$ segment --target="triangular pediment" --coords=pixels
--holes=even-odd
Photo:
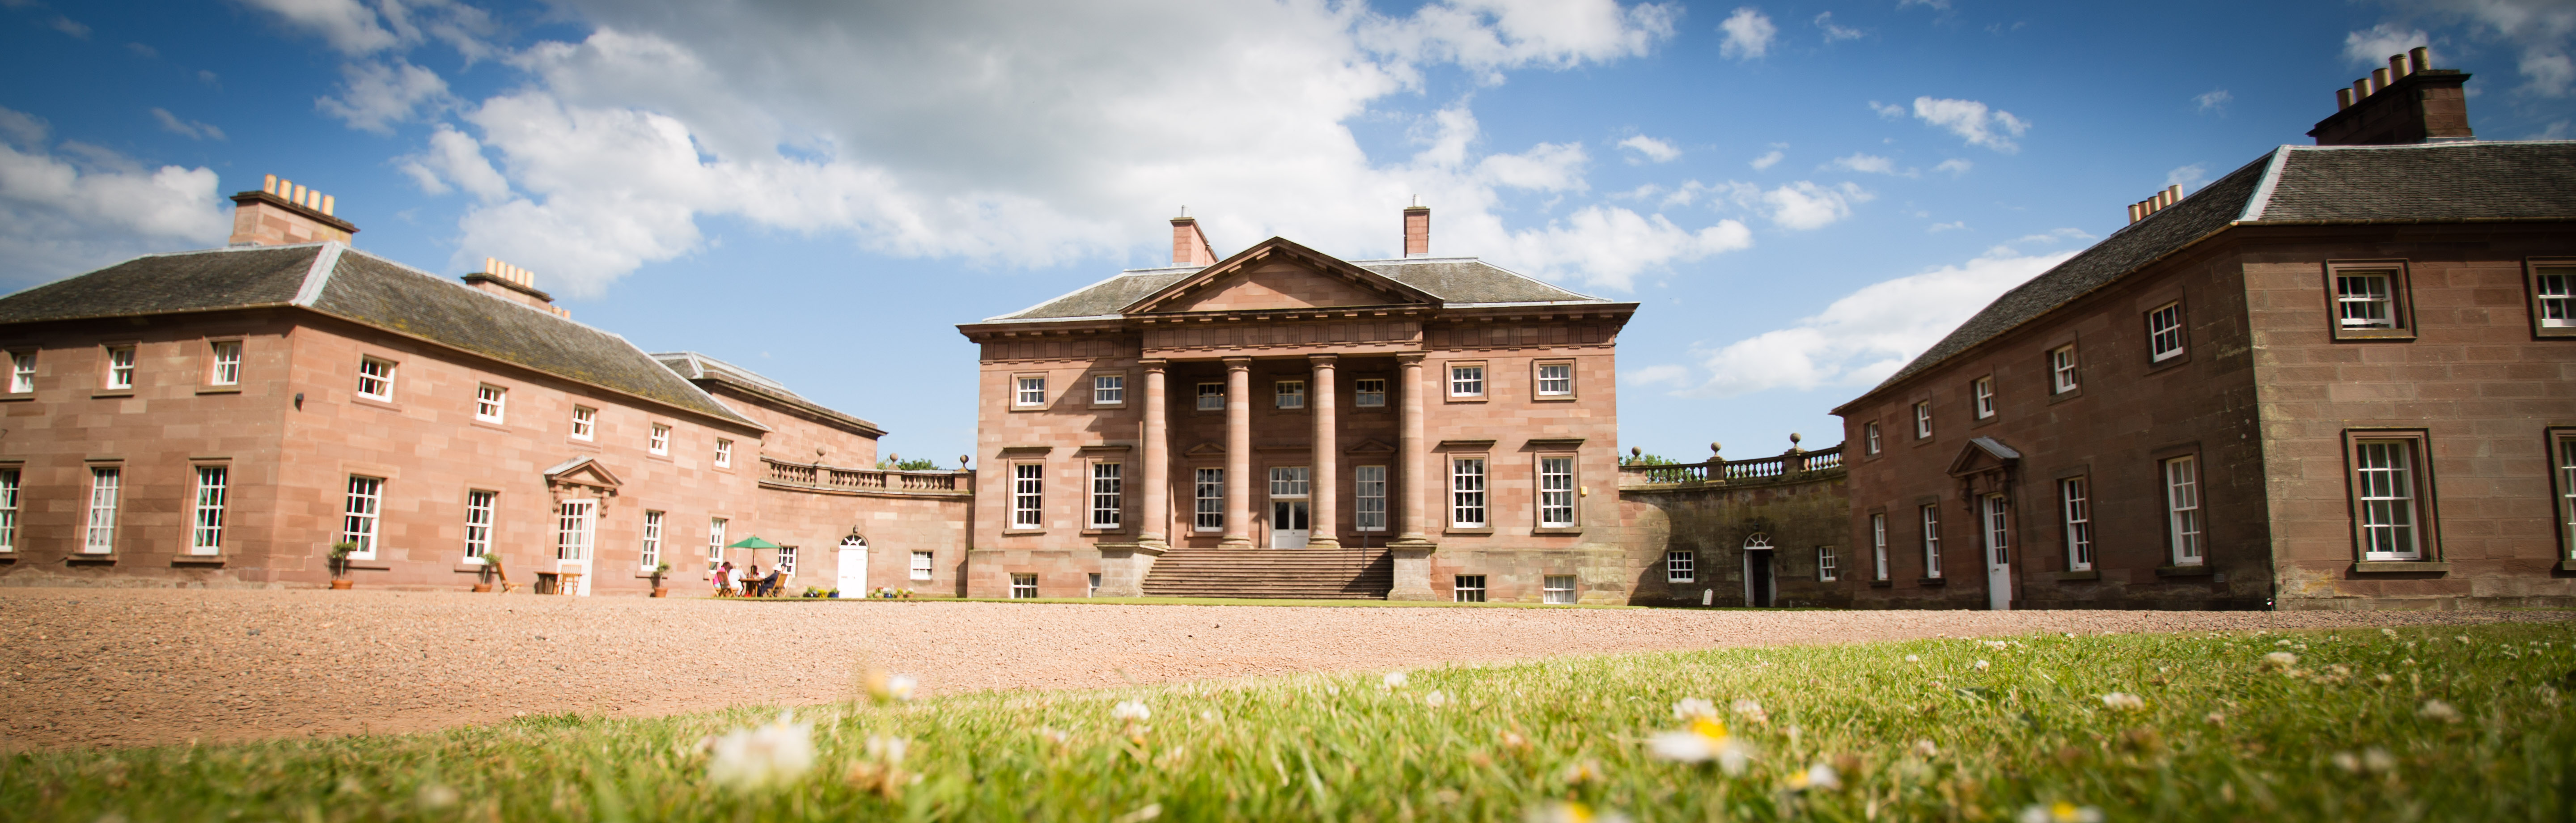
[[[2018,451],[1990,437],[1978,437],[1970,440],[1951,464],[1947,474],[1953,477],[1965,477],[1990,471],[2007,470],[2016,465],[2021,455]]]
[[[1225,452],[1224,446],[1211,441],[1197,444],[1187,449],[1182,453],[1186,456],[1196,456],[1219,455]]]
[[[1437,305],[1438,298],[1390,278],[1286,240],[1274,237],[1169,285],[1130,304],[1123,311],[1126,315],[1230,311],[1265,311],[1352,306]]]
[[[1352,454],[1364,454],[1391,453],[1395,451],[1394,447],[1376,438],[1365,438],[1355,444],[1348,447],[1345,451]]]
[[[544,475],[550,485],[576,485],[607,489],[614,489],[622,486],[622,481],[606,468],[591,457],[581,456],[566,461],[546,471]]]

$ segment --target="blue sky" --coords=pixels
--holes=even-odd
[[[1477,0],[1374,5],[1303,2],[826,4],[745,0],[674,4],[573,0],[550,5],[429,0],[248,0],[185,4],[0,0],[0,128],[0,290],[16,290],[148,252],[220,246],[229,227],[229,196],[274,173],[335,196],[362,248],[440,273],[464,274],[492,255],[530,269],[581,319],[655,350],[693,349],[745,365],[891,430],[884,449],[950,464],[973,443],[975,353],[952,325],[1013,311],[1127,268],[1167,262],[1169,217],[1188,204],[1223,255],[1277,234],[1350,259],[1391,256],[1400,242],[1399,209],[1416,193],[1434,210],[1433,252],[1475,256],[1601,296],[1644,304],[1620,341],[1622,444],[1694,460],[1716,439],[1738,458],[1839,439],[1829,414],[1999,293],[2123,224],[2125,206],[2173,182],[2193,188],[2303,134],[2333,109],[2333,93],[2404,47],[2430,43],[2438,66],[2471,71],[2471,123],[2485,140],[2576,136],[2576,4],[2535,0],[2126,4],[1897,0],[1683,4]]]

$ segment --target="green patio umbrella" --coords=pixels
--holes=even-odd
[[[756,535],[752,535],[740,541],[730,544],[726,548],[773,549],[782,548],[777,544],[770,542]]]

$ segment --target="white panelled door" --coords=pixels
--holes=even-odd
[[[2011,610],[2011,573],[2009,550],[2009,506],[2007,498],[2000,494],[1989,494],[1982,501],[1981,521],[1985,538],[1989,599],[1990,610]]]
[[[596,528],[597,500],[568,500],[563,501],[559,510],[558,573],[578,575],[573,594],[586,597],[591,591]]]
[[[864,537],[854,535],[843,538],[838,550],[836,576],[836,586],[842,598],[861,598],[867,595],[866,581],[867,547]]]

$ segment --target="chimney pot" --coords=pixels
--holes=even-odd
[[[2410,73],[2421,72],[2431,69],[2429,48],[2419,46],[2412,49],[2407,52],[2411,69]]]
[[[2373,69],[2371,79],[2374,90],[2387,88],[2395,79],[2390,69],[2385,68]]]
[[[2336,94],[2338,110],[2350,107],[2356,101],[2351,88],[2338,88]]]
[[[278,180],[277,176],[273,174],[268,174],[264,176],[263,192],[274,194],[277,192]]]
[[[358,228],[334,216],[337,199],[271,174],[264,174],[259,189],[238,192],[231,197],[235,204],[234,227],[228,243],[233,246],[280,245],[320,242],[350,243]]]
[[[335,197],[326,195],[322,199],[322,204],[320,209],[324,215],[333,215],[335,204]]]
[[[2376,90],[2371,87],[2369,77],[2355,80],[2352,89],[2357,103],[2368,98]]]
[[[1404,242],[1403,257],[1429,256],[1430,210],[1420,204],[1420,196],[1415,194],[1412,205],[1403,210]]]
[[[2139,208],[2138,204],[2130,204],[2127,208],[2128,222],[2132,224],[2136,223],[2140,219]]]
[[[2406,55],[2402,54],[2392,55],[2388,58],[2390,76],[2392,80],[2404,77],[2411,72],[2408,67]]]

